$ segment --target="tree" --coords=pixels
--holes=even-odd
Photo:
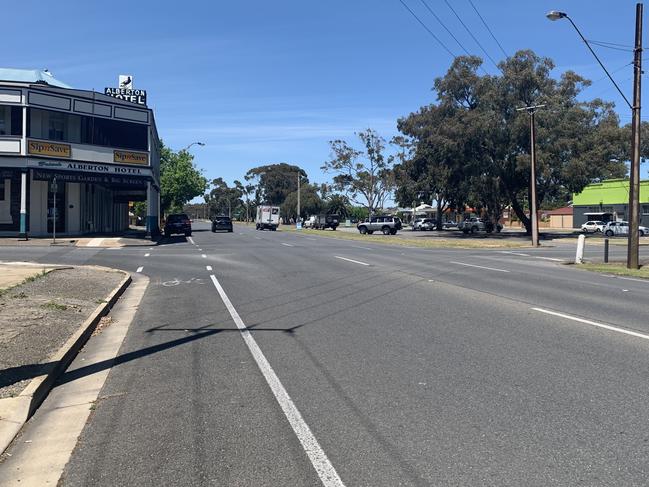
[[[350,204],[349,200],[345,195],[337,194],[330,194],[325,201],[325,210],[327,214],[335,214],[339,215],[343,218],[347,218],[349,215]]]
[[[160,160],[161,210],[164,214],[182,211],[183,205],[192,199],[203,194],[207,187],[207,180],[202,174],[201,170],[196,167],[193,161],[193,156],[186,150],[175,152],[161,142]]]
[[[256,190],[256,198],[259,203],[263,203],[280,206],[289,194],[297,191],[297,182],[298,172],[300,175],[300,184],[305,186],[309,182],[306,172],[297,166],[284,163],[266,165],[257,167],[249,170],[244,177],[249,182],[255,186]]]
[[[445,76],[435,80],[437,102],[399,121],[399,127],[414,148],[409,159],[398,172],[402,177],[397,195],[404,198],[408,196],[408,186],[427,185],[440,192],[440,196],[456,206],[468,204],[481,208],[495,220],[499,217],[508,202],[529,233],[531,222],[525,211],[525,200],[529,200],[530,162],[529,116],[516,108],[540,104],[547,106],[537,112],[537,200],[540,207],[545,199],[564,202],[593,180],[625,176],[625,140],[612,104],[600,100],[582,101],[577,97],[589,82],[572,71],[566,72],[558,79],[551,77],[553,62],[528,50],[521,51],[499,64],[502,76],[477,75],[482,61],[476,56],[456,57]]]
[[[255,207],[254,202],[251,198],[253,195],[255,188],[254,184],[247,184],[245,185],[238,180],[234,180],[234,187],[238,190],[244,200],[244,202],[246,209],[246,221],[247,223],[250,219],[251,202],[253,204],[253,208]]]
[[[323,202],[318,193],[319,187],[316,185],[308,184],[304,186],[301,186],[300,201],[300,217],[302,218],[311,215],[317,214],[321,212],[323,208]],[[286,197],[280,209],[281,215],[287,220],[293,218],[295,221],[297,217],[297,190]]]
[[[209,207],[210,218],[215,215],[226,215],[231,216],[233,212],[236,212],[237,208],[243,204],[241,199],[242,193],[240,189],[236,187],[229,187],[227,183],[220,177],[212,180],[212,189],[208,195],[206,195],[206,201]]]
[[[383,206],[386,199],[392,192],[395,186],[393,167],[395,156],[385,154],[385,140],[372,129],[368,129],[357,134],[363,145],[363,150],[356,150],[343,140],[329,141],[332,152],[330,160],[325,162],[322,167],[323,171],[334,174],[333,181],[334,189],[344,192],[353,203],[366,206],[370,215],[378,208]]]

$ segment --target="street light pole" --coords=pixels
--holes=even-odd
[[[300,178],[300,172],[298,169],[297,180],[297,212],[296,223],[296,227],[298,226],[297,224],[300,219],[301,207],[301,201]]]
[[[536,110],[545,106],[546,105],[536,105],[519,108],[516,111],[527,111],[530,117],[530,155],[531,159],[530,166],[530,210],[531,232],[532,246],[539,246],[538,218],[536,180],[536,169],[535,130],[535,114]]]
[[[636,19],[634,61],[634,94],[632,112],[632,154],[630,170],[630,183],[628,212],[629,230],[627,256],[627,269],[639,269],[639,229],[640,207],[639,202],[640,180],[640,150],[641,98],[642,28],[643,4],[639,2],[636,6]]]
[[[636,22],[634,56],[634,99],[632,105],[571,18],[564,12],[552,10],[545,16],[553,21],[565,18],[569,20],[572,25],[604,71],[619,93],[632,111],[632,135],[631,158],[628,214],[629,229],[627,255],[627,268],[636,270],[639,266],[639,191],[640,169],[640,144],[641,140],[640,127],[641,103],[641,88],[642,33],[643,3],[636,3]]]

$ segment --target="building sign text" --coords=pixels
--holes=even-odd
[[[106,87],[104,93],[106,95],[133,103],[141,105],[146,106],[146,91],[138,89],[116,88]]]
[[[128,151],[114,150],[114,162],[118,163],[129,164],[148,165],[148,153],[132,152]]]
[[[70,158],[71,156],[71,146],[67,144],[63,144],[30,140],[28,142],[28,154]]]

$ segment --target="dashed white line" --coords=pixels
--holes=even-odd
[[[355,248],[367,250],[371,251],[374,249],[370,248],[361,246],[358,246],[352,245],[353,248]]]
[[[511,272],[508,270],[500,269],[489,267],[471,264],[452,261],[449,263],[464,266],[477,268],[494,271],[507,273]]]
[[[255,239],[259,240],[263,240],[259,237],[255,237]]]
[[[207,272],[208,271],[212,271],[212,266],[208,265],[206,267]]]
[[[563,262],[563,260],[558,258],[554,258],[541,256],[533,256],[537,259],[540,259],[545,260],[557,262]]]
[[[285,246],[292,247],[294,247],[294,245],[287,243],[282,242],[281,244]]]
[[[502,253],[514,255],[529,257],[531,255],[529,254],[523,253],[511,251],[499,251]]]
[[[334,256],[335,258],[358,264],[366,266],[369,266],[370,264],[363,262],[347,258],[339,256]]]
[[[207,255],[205,254],[200,255],[203,257],[201,258],[207,258]]]
[[[641,282],[647,284],[649,283],[649,280],[643,279],[632,278],[628,277],[616,276],[612,275],[611,277],[614,277],[619,279],[637,282]]]
[[[202,248],[198,248],[198,251],[202,251]]]
[[[145,252],[144,257],[149,257],[150,255],[150,253],[146,253]]]
[[[141,273],[143,269],[143,266],[139,266],[141,267],[138,267],[136,271],[137,273]]]
[[[190,242],[191,243],[194,245],[196,245],[192,237],[188,237],[188,239]]]
[[[601,328],[620,333],[629,335],[640,338],[649,340],[649,335],[629,330],[615,326],[605,324],[569,315],[540,308],[533,307],[531,309],[539,312],[563,318]]]
[[[299,411],[270,364],[266,358],[250,332],[229,299],[221,285],[214,275],[210,277],[220,296],[240,332],[242,337],[275,397],[312,464],[322,483],[326,487],[344,487],[344,484]]]

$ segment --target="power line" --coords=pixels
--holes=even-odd
[[[438,38],[428,27],[408,6],[403,0],[399,0],[400,2],[429,34],[454,58],[458,57]]]
[[[478,40],[468,28],[459,15],[453,8],[448,1],[449,0],[444,0],[446,4],[449,8],[455,15],[465,29],[473,39],[483,52],[489,60],[493,63],[496,68],[500,70],[498,65],[488,53],[481,44]]]
[[[601,43],[597,41],[592,41],[591,39],[590,43],[599,47],[615,50],[620,51],[629,52],[633,52],[633,49],[624,48],[606,44],[607,43]]]
[[[509,58],[510,57],[506,52],[501,44],[495,36],[491,29],[489,27],[485,20],[473,3],[472,0],[468,0],[470,4],[482,22],[485,27],[499,47],[505,58]]]

